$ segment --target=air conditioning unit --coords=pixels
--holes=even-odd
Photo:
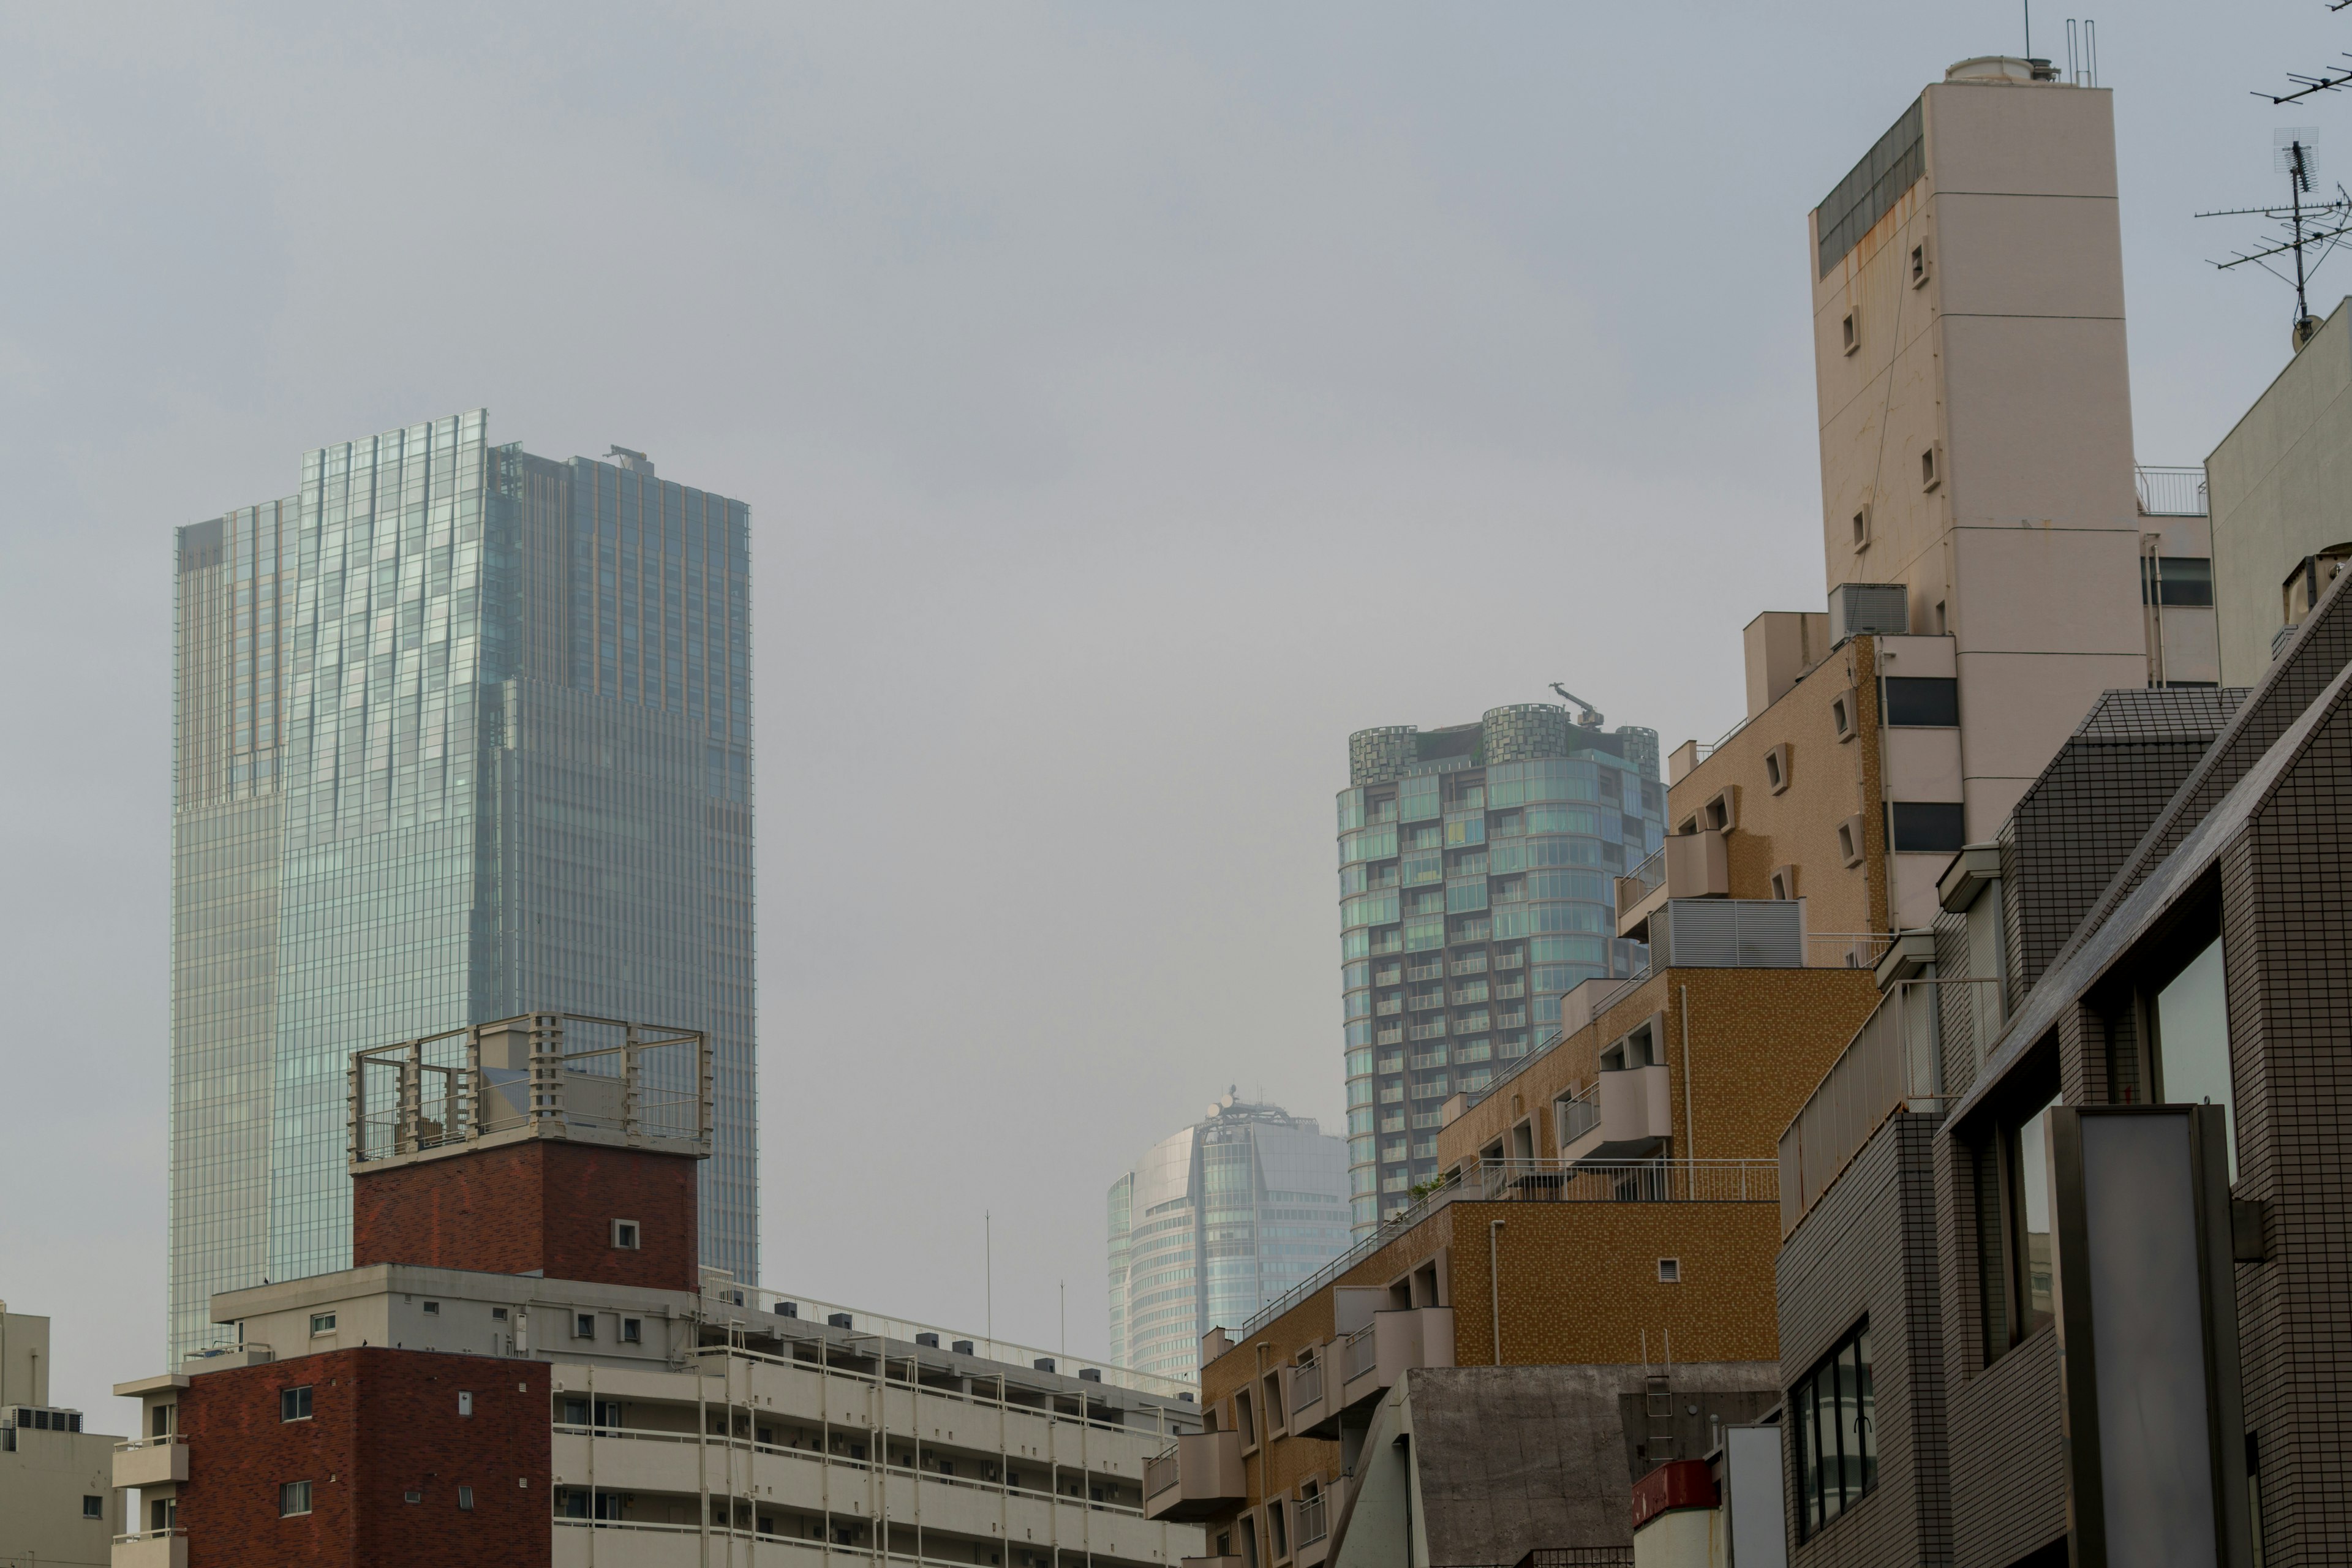
[[[1905,635],[1908,633],[1908,588],[1903,584],[1843,584],[1832,590],[1828,604],[1830,637],[1832,647],[1858,635]]]

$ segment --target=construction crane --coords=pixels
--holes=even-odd
[[[1580,710],[1577,721],[1581,727],[1599,728],[1603,722],[1603,715],[1583,700],[1568,691],[1561,683],[1552,682],[1550,688],[1565,700],[1575,705]]]

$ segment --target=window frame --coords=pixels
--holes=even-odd
[[[2061,1097],[2055,1038],[2042,1041],[2008,1077],[1996,1101],[1987,1108],[1984,1124],[1969,1142],[1977,1204],[1976,1254],[1979,1275],[1978,1308],[1983,1363],[1987,1368],[2035,1335],[2052,1330],[2052,1315],[2034,1320],[2030,1302],[2030,1248],[2022,1219],[2022,1127]]]
[[[314,1397],[314,1385],[305,1384],[280,1388],[280,1424],[289,1424],[313,1419]]]
[[[279,1488],[279,1518],[284,1519],[308,1516],[313,1512],[312,1483],[307,1479],[281,1482]]]
[[[1812,1363],[1785,1394],[1792,1459],[1798,1541],[1809,1541],[1845,1517],[1878,1489],[1879,1468],[1875,1439],[1874,1383],[1869,1316],[1865,1313]],[[1851,1352],[1853,1357],[1853,1432],[1861,1452],[1853,1458],[1860,1468],[1859,1484],[1850,1496],[1845,1489],[1847,1458],[1843,1450],[1847,1426],[1843,1419],[1836,1420],[1838,1491],[1834,1509],[1830,1508],[1827,1489],[1820,1485],[1827,1469],[1820,1394],[1825,1373],[1830,1377],[1833,1399],[1843,1400],[1834,1377]]]
[[[642,1225],[635,1219],[615,1218],[611,1221],[611,1247],[617,1250],[642,1250]]]

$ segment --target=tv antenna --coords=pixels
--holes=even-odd
[[[2252,89],[2252,95],[2267,99],[2274,107],[2295,101],[2323,92],[2337,90],[2352,82],[2352,68],[2328,68],[2316,76],[2289,72],[2286,79],[2296,85],[2295,90],[2281,95]],[[2352,0],[2327,0],[2327,8],[2332,12],[2340,12],[2352,5]]]
[[[1575,704],[1580,711],[1577,721],[1580,727],[1598,728],[1603,723],[1603,715],[1583,700],[1570,693],[1560,682],[1551,682],[1551,689],[1566,701]]]
[[[2287,176],[2290,202],[2269,206],[2197,213],[2197,217],[2260,216],[2278,226],[2284,237],[2260,248],[2234,252],[2231,259],[2212,262],[2219,270],[2253,265],[2283,281],[2291,281],[2295,291],[2294,344],[2297,351],[2311,340],[2320,324],[2310,313],[2307,303],[2307,282],[2347,235],[2352,233],[2352,198],[2339,183],[2333,200],[2312,201],[2316,166],[2314,145],[2315,132],[2309,128],[2284,128],[2274,132],[2274,172]],[[2294,266],[2292,279],[2273,262],[2291,254]]]

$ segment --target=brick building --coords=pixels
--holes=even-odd
[[[542,1015],[358,1054],[350,1075],[354,1268],[215,1296],[212,1314],[235,1346],[190,1357],[178,1370],[116,1386],[142,1402],[141,1436],[116,1450],[114,1487],[138,1493],[115,1564],[807,1564],[880,1556],[991,1568],[1168,1568],[1200,1551],[1197,1530],[1143,1517],[1144,1464],[1171,1436],[1198,1428],[1198,1410],[1180,1384],[740,1285],[696,1263],[696,1175],[709,1148],[708,1052],[698,1036],[626,1029],[610,1044],[591,1021]]]

